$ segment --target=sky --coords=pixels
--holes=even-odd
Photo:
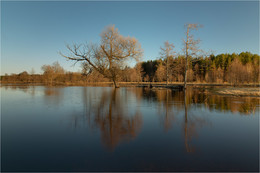
[[[80,71],[80,64],[74,65],[74,62],[68,61],[58,53],[60,51],[66,53],[66,44],[93,42],[97,44],[100,40],[100,34],[106,26],[114,24],[116,28],[120,31],[120,34],[137,38],[141,45],[144,52],[142,61],[158,59],[160,48],[167,40],[175,45],[175,51],[182,54],[183,41],[185,30],[184,25],[188,23],[198,23],[204,26],[194,33],[194,37],[201,39],[200,48],[207,52],[211,52],[215,54],[226,53],[239,53],[244,51],[248,51],[255,54],[259,54],[259,1],[166,1],[162,2],[156,1],[113,1],[109,2],[103,1],[79,1],[75,2],[69,1],[1,1],[1,75],[15,73],[20,73],[23,71],[31,72],[33,67],[35,73],[42,73],[41,66],[45,64],[51,64],[58,61],[62,67],[69,71]]]

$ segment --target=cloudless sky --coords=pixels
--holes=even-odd
[[[33,67],[36,73],[42,73],[41,66],[45,64],[51,64],[57,60],[66,70],[73,71],[80,71],[80,65],[73,66],[73,62],[66,60],[57,53],[60,51],[66,53],[65,43],[83,43],[87,41],[95,43],[100,41],[100,34],[107,25],[114,24],[119,30],[122,35],[136,37],[139,41],[144,51],[143,60],[153,60],[159,57],[160,47],[167,40],[175,45],[175,51],[181,54],[182,44],[182,38],[184,38],[184,24],[189,23],[198,23],[205,26],[194,33],[195,37],[202,40],[200,48],[207,52],[211,51],[215,54],[248,51],[255,54],[259,54],[259,1],[218,1],[201,1],[189,2],[171,1],[159,2],[149,1],[137,2],[133,1],[123,2],[118,1],[108,2],[101,2],[81,1],[75,2],[69,1],[55,2],[43,1],[39,2],[27,1],[21,2],[13,1],[1,1],[1,74],[19,73],[25,70],[30,72]]]

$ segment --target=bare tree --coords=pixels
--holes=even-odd
[[[35,71],[33,67],[30,72],[31,75],[34,75],[35,73]]]
[[[169,58],[174,56],[175,54],[175,52],[173,50],[175,46],[172,44],[171,44],[167,41],[164,43],[164,47],[161,47],[161,51],[160,53],[162,58],[166,59],[166,85],[168,85],[169,71]]]
[[[123,67],[128,59],[132,58],[138,61],[142,54],[142,50],[140,45],[137,39],[132,37],[125,37],[120,34],[117,28],[113,25],[114,26],[108,26],[101,34],[101,40],[100,45],[88,44],[75,44],[71,46],[67,44],[67,48],[70,52],[70,55],[67,56],[61,53],[62,56],[70,60],[79,61],[83,61],[88,63],[90,67],[97,71],[105,77],[113,81],[115,87],[118,87],[117,82],[120,73]]]
[[[186,24],[185,27],[187,29],[185,34],[186,36],[187,37],[183,40],[184,44],[185,60],[185,66],[184,83],[184,89],[186,89],[187,81],[187,77],[188,63],[188,59],[193,57],[196,56],[199,51],[201,51],[198,47],[199,42],[200,44],[200,40],[198,39],[194,39],[194,37],[191,33],[192,30],[198,30],[198,28],[202,27],[202,25],[196,24]]]
[[[46,77],[45,78],[50,85],[54,84],[53,83],[53,81],[57,76],[65,73],[65,70],[60,65],[58,62],[55,62],[51,65],[44,65],[40,68],[42,69],[44,73],[42,74]]]

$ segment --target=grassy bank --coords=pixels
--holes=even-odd
[[[246,88],[236,87],[228,87],[226,88],[218,88],[214,89],[214,92],[218,94],[224,95],[241,96],[255,96],[260,97],[260,89],[259,87],[249,88],[251,87]]]

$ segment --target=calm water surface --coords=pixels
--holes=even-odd
[[[145,88],[123,88],[115,89],[108,87],[18,87],[1,87],[1,161],[2,171],[100,171],[248,171],[259,171],[259,98],[253,97],[234,97],[214,95],[203,89],[189,89],[185,94],[181,91],[161,89],[153,90]]]

